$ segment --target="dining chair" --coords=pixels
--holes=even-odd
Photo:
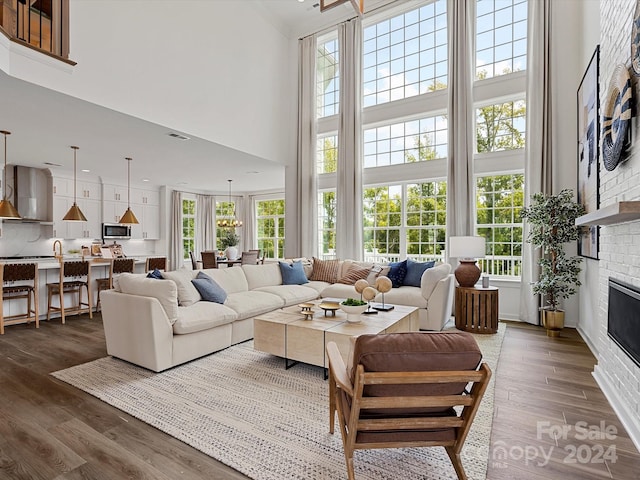
[[[264,264],[264,260],[265,260],[261,253],[261,249],[250,249],[249,252],[256,252],[257,256],[257,263],[260,264]]]
[[[201,252],[202,268],[205,269],[218,268],[217,258],[218,254],[218,250],[211,250],[209,251],[205,251]]]
[[[242,252],[241,259],[241,265],[254,265],[258,264],[258,251],[252,250],[254,251],[246,251]]]
[[[39,328],[39,306],[38,283],[38,268],[36,263],[28,263],[24,264],[8,264],[0,265],[0,284],[2,287],[2,301],[0,301],[0,334],[4,334],[4,326],[25,322],[29,323],[34,319],[36,328]],[[4,302],[18,299],[22,299],[26,300],[26,311],[4,316]]]
[[[189,253],[191,261],[192,266],[192,270],[198,270],[203,267],[201,267],[202,262],[197,260],[195,253],[193,251],[189,251]]]

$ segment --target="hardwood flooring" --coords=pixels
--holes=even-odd
[[[37,331],[32,324],[8,326],[5,335],[0,336],[0,479],[97,479],[243,479],[247,477],[173,438],[87,394],[53,378],[48,373],[105,356],[106,352],[100,314],[91,320],[86,316],[68,318],[65,326],[56,321],[43,322]],[[500,446],[506,446],[507,458],[491,458],[487,479],[627,479],[640,479],[640,456],[590,375],[595,361],[575,331],[566,330],[560,339],[548,339],[541,329],[509,323],[496,376],[496,398],[491,452],[494,457]],[[585,421],[590,425],[598,425],[602,421],[618,429],[614,439],[577,441],[575,430],[556,442],[546,434],[538,435],[538,422],[546,422],[549,428]],[[599,444],[605,450],[614,445],[617,461],[595,462]],[[570,445],[581,449],[578,458],[584,460],[589,453],[592,462],[567,463]],[[546,456],[551,448],[550,460],[543,466],[542,450]],[[529,457],[518,458],[520,452],[529,452]]]

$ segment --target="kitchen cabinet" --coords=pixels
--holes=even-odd
[[[78,180],[76,185],[76,196],[78,199],[83,198],[97,200],[101,200],[102,197],[101,192],[102,188],[100,183],[84,180]],[[73,178],[69,178],[57,176],[53,178],[53,193],[54,197],[59,196],[64,196],[73,198],[74,194],[74,183]]]
[[[159,225],[160,219],[160,209],[158,205],[132,205],[131,207],[140,223],[137,225],[132,225],[132,238],[137,239],[154,240],[160,238],[160,229]]]
[[[159,205],[160,199],[159,191],[154,190],[136,189],[131,190],[131,204],[152,205]]]
[[[110,201],[117,202],[124,202],[126,210],[127,196],[127,188],[126,186],[111,184],[103,184],[103,193],[102,200],[106,202]]]
[[[85,199],[77,198],[77,204],[87,219],[87,222],[66,221],[62,220],[74,201],[72,197],[58,196],[54,196],[53,201],[53,224],[52,237],[56,238],[71,239],[82,238],[93,239],[97,239],[101,238],[101,202],[97,200]]]

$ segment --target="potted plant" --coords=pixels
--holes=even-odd
[[[564,249],[564,244],[579,239],[579,228],[575,224],[575,219],[584,213],[584,207],[573,200],[573,190],[565,189],[556,195],[546,195],[539,193],[532,195],[532,204],[522,209],[521,216],[530,223],[530,231],[526,241],[541,249],[542,255],[538,262],[541,269],[539,279],[534,283],[533,292],[542,295],[543,300],[542,315],[542,324],[547,330],[547,336],[558,336],[564,325],[564,311],[559,308],[561,299],[565,299],[576,293],[576,287],[580,286],[579,277],[581,257],[567,256]]]
[[[220,239],[220,243],[221,247],[225,249],[225,255],[228,260],[235,260],[238,255],[238,249],[236,248],[239,243],[240,239],[232,228],[226,230]]]

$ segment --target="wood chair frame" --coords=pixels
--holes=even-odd
[[[0,335],[4,335],[4,327],[10,325],[22,323],[26,320],[28,325],[34,319],[36,328],[39,328],[39,306],[38,283],[38,269],[37,264],[33,263],[27,264],[10,264],[0,265],[0,287],[2,287],[2,298],[0,301]],[[26,312],[4,316],[4,300],[25,299],[27,303],[26,308]],[[14,285],[4,285],[5,282],[21,282]],[[32,284],[23,284],[28,281],[32,282]]]
[[[50,313],[59,311],[61,315],[61,323],[65,324],[67,314],[76,315],[88,313],[90,318],[93,318],[93,310],[90,265],[87,260],[67,262],[61,261],[60,268],[59,281],[55,283],[48,283],[47,286],[48,303],[47,308],[47,321],[50,320]],[[65,307],[64,302],[64,293],[77,294],[77,303],[70,307]],[[82,302],[82,288],[86,288],[87,302]],[[59,306],[54,306],[52,300],[55,295],[59,298]],[[74,279],[65,281],[65,277]]]
[[[363,365],[356,366],[355,379],[352,385],[342,357],[335,342],[328,342],[327,351],[329,361],[330,433],[334,433],[335,415],[337,411],[340,425],[349,480],[355,480],[353,455],[355,450],[362,449],[443,446],[447,453],[460,480],[467,479],[461,460],[460,454],[491,376],[491,369],[483,362],[478,370],[395,372],[365,372]],[[470,391],[466,390],[460,395],[422,396],[380,396],[372,397],[362,396],[366,385],[442,384],[443,383],[474,383]],[[359,443],[357,439],[358,433],[368,431],[393,431],[456,428],[455,439],[450,441],[394,441],[374,443]],[[434,408],[446,408],[460,406],[463,410],[456,416],[415,416],[395,418],[391,415],[387,418],[366,419],[360,418],[361,409]],[[339,396],[345,393],[351,401],[350,416],[346,418]]]

